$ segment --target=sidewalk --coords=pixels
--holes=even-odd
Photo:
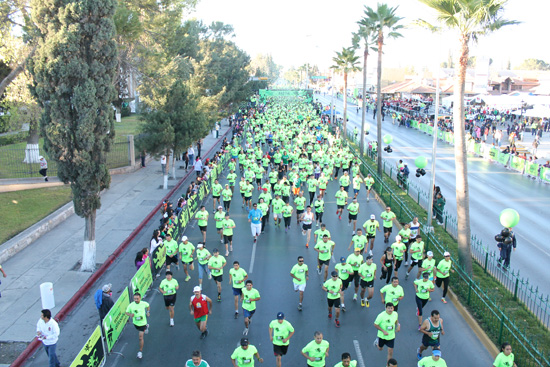
[[[44,282],[53,282],[56,307],[52,309],[53,316],[59,311],[93,273],[79,273],[79,261],[82,255],[82,250],[84,227],[84,219],[73,215],[3,264],[8,277],[2,279],[0,310],[4,316],[0,321],[0,343],[13,342],[31,342],[34,336],[36,324],[42,308],[39,285]],[[101,201],[102,206],[98,212],[96,224],[97,269],[151,211],[170,190],[162,190],[161,167],[159,161],[151,161],[146,167],[131,173],[112,176],[111,187],[102,194]],[[202,155],[219,141],[210,134],[203,139]],[[179,167],[181,162],[176,162],[176,174],[179,180],[187,173]],[[229,128],[224,119],[220,133],[221,137]],[[173,188],[178,182],[171,179],[169,183],[169,189]],[[150,238],[150,233],[145,233],[144,238]],[[12,362],[0,360],[0,364]],[[149,246],[147,240],[144,246]]]

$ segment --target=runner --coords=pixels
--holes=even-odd
[[[372,174],[368,174],[364,181],[365,183],[366,188],[367,192],[367,202],[371,201],[370,200],[370,193],[373,186],[375,182],[371,175]]]
[[[450,278],[450,272],[454,273],[454,271],[451,267],[453,262],[450,259],[450,253],[446,251],[444,254],[444,259],[439,262],[435,269],[435,284],[439,289],[443,283],[443,292],[442,296],[441,301],[446,304],[447,302],[445,298],[448,290]]]
[[[223,227],[222,223],[225,218],[225,214],[223,211],[223,207],[220,205],[214,215],[214,217],[216,228],[217,233],[220,235],[220,243],[222,244],[224,243],[223,236]],[[227,257],[228,253],[226,253]]]
[[[272,204],[274,216],[273,215],[275,226],[280,226],[281,221],[283,218],[282,212],[283,208],[285,205],[284,201],[281,199],[279,194],[276,194]]]
[[[349,223],[348,221],[348,226],[351,226],[352,221],[353,223],[353,231],[352,235],[355,235],[357,223],[357,217],[358,213],[360,213],[359,205],[357,201],[357,198],[354,198],[350,204],[347,207],[348,213],[349,211],[348,217]]]
[[[197,245],[197,249],[196,253],[199,267],[198,269],[199,277],[199,286],[202,290],[202,284],[203,274],[206,274],[210,280],[212,276],[208,267],[208,263],[211,256],[210,252],[205,248],[203,243],[199,242]]]
[[[397,312],[398,310],[398,305],[400,301],[404,298],[404,292],[403,288],[399,284],[399,279],[396,277],[392,277],[392,284],[389,284],[381,288],[380,292],[382,303],[385,304],[392,303],[393,309]]]
[[[433,252],[429,250],[426,254],[427,257],[423,260],[421,266],[419,266],[419,273],[428,272],[430,275],[429,280],[433,283],[435,284],[434,278],[435,270],[435,260],[433,257]],[[431,297],[430,296],[429,301],[431,301]]]
[[[206,243],[206,234],[209,215],[204,205],[202,205],[199,210],[195,216],[195,217],[198,221],[198,225],[201,232],[203,236],[203,243]]]
[[[401,241],[401,236],[397,235],[395,238],[396,242],[395,242],[390,246],[393,250],[394,255],[395,259],[394,266],[394,277],[398,277],[398,270],[400,267],[402,263],[404,255],[406,252],[406,247]]]
[[[254,314],[256,310],[256,301],[259,301],[261,299],[260,294],[253,286],[252,280],[248,279],[245,284],[247,285],[242,290],[242,304],[244,319],[245,328],[242,335],[248,335],[249,327],[251,319]]]
[[[150,307],[148,302],[142,301],[140,293],[136,292],[134,294],[134,302],[130,303],[127,307],[125,312],[127,316],[131,317],[133,323],[135,327],[138,331],[139,339],[139,350],[137,354],[137,358],[141,359],[143,355],[144,338],[144,334],[148,333],[149,325],[147,322],[147,317],[150,316]]]
[[[344,187],[344,189],[349,195],[349,191],[350,179],[349,172],[346,170],[345,170],[339,180],[340,186]],[[343,159],[343,165],[346,160]]]
[[[307,206],[306,210],[307,211],[302,214],[300,218],[300,222],[302,222],[302,235],[306,236],[307,234],[306,241],[306,248],[308,248],[311,237],[311,233],[312,225],[314,219],[314,215],[312,212],[311,206]]]
[[[334,250],[335,244],[333,241],[329,240],[327,235],[324,235],[321,241],[317,242],[314,249],[318,254],[318,262],[317,271],[319,275],[321,274],[324,266],[324,281],[326,281],[328,276],[328,270],[330,265],[330,261]]]
[[[359,273],[359,269],[361,265],[364,261],[360,248],[355,248],[353,253],[349,255],[346,262],[351,266],[353,270],[353,274],[350,275],[354,281],[354,290],[353,301],[357,301],[357,294],[359,290],[359,284],[360,278]]]
[[[249,211],[248,216],[248,220],[251,224],[251,230],[253,238],[253,242],[255,243],[257,242],[257,238],[261,233],[261,221],[263,214],[261,210],[257,208],[257,203],[254,203],[253,206],[252,210]]]
[[[363,235],[363,231],[360,227],[358,230],[357,228],[357,234],[354,234],[350,243],[348,247],[348,251],[352,248],[359,248],[361,249],[361,253],[362,255],[364,251],[367,243],[367,237]]]
[[[344,208],[347,202],[348,194],[345,190],[344,186],[340,186],[340,190],[336,192],[335,196],[336,198],[337,209],[336,214],[337,214],[339,219],[341,220],[341,216]]]
[[[357,361],[355,360],[351,360],[351,354],[346,352],[342,354],[341,358],[341,362],[337,363],[334,367],[356,367],[357,365]]]
[[[361,186],[361,185],[364,181],[361,176],[359,172],[358,172],[354,175],[353,179],[352,184],[354,191],[354,199],[356,199],[360,190]]]
[[[309,198],[309,205],[312,205],[313,201],[313,200],[315,197],[316,192],[318,184],[318,181],[315,179],[313,175],[310,175],[306,183],[308,188]]]
[[[290,204],[290,202],[286,202],[286,204],[282,209],[282,213],[284,220],[285,233],[290,229],[291,219],[294,209]]]
[[[301,190],[298,194],[298,195],[299,196],[294,198],[294,203],[296,207],[296,217],[297,223],[299,226],[301,214],[302,215],[304,213],[305,209],[306,198],[304,196],[303,198],[303,193]]]
[[[227,174],[226,178],[228,182],[228,184],[232,194],[234,193],[234,190],[236,182],[237,174],[233,172],[235,171],[232,169],[230,169],[230,172],[231,173]],[[229,208],[228,208],[225,210],[229,210]],[[224,201],[226,200],[224,197]],[[222,194],[223,196],[223,191]]]
[[[233,268],[229,270],[229,282],[232,286],[234,298],[234,303],[235,311],[234,318],[237,319],[239,314],[238,307],[239,297],[243,298],[242,297],[242,291],[245,285],[245,282],[248,278],[247,272],[244,269],[240,268],[240,265],[238,261],[233,261]]]
[[[326,228],[326,225],[323,223],[321,223],[321,228],[316,230],[314,233],[314,242],[316,243],[320,240],[321,240],[324,235],[327,235],[331,240],[331,236],[330,231],[329,232]]]
[[[210,367],[208,363],[204,360],[202,358],[201,352],[198,350],[196,350],[192,352],[192,357],[186,362],[185,367]]]
[[[328,341],[323,340],[323,334],[318,331],[314,331],[314,340],[310,342],[301,350],[301,354],[307,359],[307,365],[311,367],[325,367],[325,359],[328,358],[330,345]]]
[[[294,328],[291,323],[285,320],[284,312],[278,312],[277,315],[277,319],[270,322],[269,327],[269,333],[270,339],[273,345],[273,349],[276,360],[276,366],[281,367],[282,356],[286,355],[287,353],[290,338],[294,335]]]
[[[411,244],[409,252],[411,253],[411,263],[408,269],[406,274],[405,279],[408,279],[410,273],[414,267],[418,265],[419,271],[417,272],[420,273],[420,263],[423,257],[424,243],[421,236],[417,235],[413,243]],[[416,280],[420,276],[417,273]]]
[[[514,361],[515,358],[513,353],[512,352],[512,348],[510,344],[506,342],[501,345],[500,352],[493,363],[493,367],[517,367],[516,363]]]
[[[418,217],[414,217],[412,221],[409,224],[411,232],[410,237],[410,241],[414,241],[416,237],[420,234],[420,224],[418,220]]]
[[[256,357],[259,362],[263,364],[263,360],[260,356],[255,346],[249,344],[248,338],[241,338],[240,347],[237,347],[231,355],[233,367],[254,367],[254,357]]]
[[[234,221],[230,218],[230,214],[226,212],[224,220],[222,222],[222,232],[224,240],[226,252],[225,256],[229,256],[229,252],[233,251],[232,243],[233,237],[233,231],[236,226]]]
[[[338,273],[339,277],[342,281],[342,289],[340,297],[341,308],[344,313],[346,310],[344,300],[344,292],[348,287],[352,279],[354,273],[353,269],[350,265],[346,263],[346,257],[340,257],[340,263],[335,266],[335,268]]]
[[[409,255],[409,247],[410,243],[409,242],[411,233],[410,226],[407,222],[403,227],[397,234],[401,236],[403,244],[407,247],[406,248],[404,255],[405,261],[405,265],[409,265],[408,259]]]
[[[173,275],[171,271],[166,271],[166,279],[162,280],[159,286],[159,291],[163,294],[164,298],[165,307],[169,312],[170,320],[169,324],[172,328],[174,325],[174,309],[176,301],[177,293],[176,293],[179,288],[178,280],[173,279]]]
[[[425,357],[419,361],[417,366],[420,367],[447,367],[447,365],[443,358],[441,358],[441,351],[439,350],[433,350],[432,352],[432,356],[426,357]]]
[[[443,321],[440,317],[439,311],[433,310],[430,317],[423,322],[421,326],[420,331],[423,335],[421,344],[419,348],[417,348],[417,357],[419,361],[422,357],[422,352],[430,347],[434,350],[440,350],[440,336],[445,334],[443,327]]]
[[[217,213],[216,212],[217,205],[221,205],[220,197],[222,193],[223,187],[219,183],[218,179],[215,179],[211,189],[212,189],[213,203],[213,213]]]
[[[259,197],[258,209],[260,210],[262,214],[261,223],[261,233],[265,233],[264,232],[268,222],[269,217],[268,216],[269,210],[269,206],[265,201],[263,197]]]
[[[304,262],[304,257],[299,255],[297,259],[298,263],[293,266],[290,272],[290,275],[293,279],[293,283],[295,292],[299,292],[299,299],[298,310],[302,311],[303,296],[306,286],[306,282],[308,279],[308,266]]]
[[[382,272],[380,279],[386,279],[386,284],[389,284],[392,274],[393,266],[395,262],[395,258],[393,254],[393,250],[391,247],[387,247],[384,252],[382,256],[380,261],[382,265]]]
[[[179,269],[178,260],[178,245],[176,240],[173,240],[171,234],[167,234],[165,238],[164,244],[166,249],[166,270],[169,271],[171,270],[171,264],[175,264],[178,269]]]
[[[247,211],[251,209],[251,201],[254,189],[254,186],[250,183],[253,182],[253,179],[250,180],[247,180],[245,185],[244,200]]]
[[[369,255],[373,255],[373,250],[376,233],[376,231],[381,232],[379,225],[379,222],[375,219],[375,215],[371,213],[370,218],[370,219],[363,224],[363,229],[364,227],[366,235],[369,243],[370,244]]]
[[[422,274],[422,279],[414,280],[415,294],[415,299],[417,307],[418,325],[418,329],[421,329],[422,322],[423,308],[427,303],[430,297],[430,293],[434,291],[434,285],[429,279],[430,273],[426,272]]]
[[[385,240],[384,238],[384,243],[388,243],[389,242],[389,238],[392,232],[393,220],[396,219],[396,215],[392,212],[390,207],[387,207],[385,211],[381,213],[380,217],[383,219],[384,234]]]
[[[332,312],[333,306],[335,309],[335,323],[336,327],[340,327],[339,317],[340,315],[340,298],[342,287],[342,282],[340,278],[338,278],[338,271],[332,271],[331,275],[331,279],[327,280],[323,283],[322,289],[327,292],[328,314],[328,318],[331,319],[332,317]]]
[[[387,360],[392,359],[396,333],[400,331],[400,325],[398,321],[398,314],[396,310],[395,312],[393,303],[389,302],[385,305],[385,310],[378,315],[374,323],[375,328],[378,330],[377,337],[374,341],[374,346],[382,351],[384,346],[388,347]]]
[[[323,195],[324,194],[320,193],[314,203],[315,212],[316,226],[318,227],[321,222],[322,224],[322,220],[324,212],[324,204]]]
[[[199,286],[195,286],[193,290],[194,295],[190,299],[189,307],[191,315],[194,317],[194,320],[197,327],[201,332],[200,339],[204,339],[208,334],[207,323],[208,315],[212,315],[212,300],[204,294],[201,294],[201,289]]]
[[[226,264],[226,259],[219,254],[219,249],[215,248],[212,253],[213,255],[208,261],[208,267],[215,282],[216,282],[218,294],[217,301],[221,303],[221,296],[223,276],[223,268]]]
[[[358,271],[361,278],[360,285],[361,283],[361,307],[370,307],[370,303],[369,300],[373,297],[374,291],[374,281],[376,274],[377,266],[373,262],[373,256],[369,255],[366,258],[366,262],[361,265]],[[368,287],[368,294],[365,298],[365,291]]]
[[[243,201],[242,202],[242,208],[244,208],[246,203],[245,194],[247,190],[247,184],[246,180],[244,176],[242,176],[239,185],[239,191],[241,195]],[[242,167],[242,163],[240,166]]]

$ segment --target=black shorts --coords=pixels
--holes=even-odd
[[[402,263],[403,259],[399,260],[396,259],[395,261],[394,270],[397,271],[400,267]]]
[[[323,266],[321,265],[326,265],[327,267],[330,266],[330,259],[326,260],[320,260],[318,257],[318,264],[321,268]]]
[[[202,232],[206,232],[207,230],[207,226],[199,226],[200,231]]]
[[[342,290],[346,290],[349,286],[350,282],[351,284],[352,276],[349,276],[346,280],[342,280]]]
[[[219,199],[218,200],[220,199],[220,195],[215,196],[217,195],[213,195],[214,200],[215,199]]]
[[[373,235],[367,234],[367,240],[374,239],[375,239],[375,235]]]
[[[312,228],[312,224],[303,224],[302,227],[304,231],[311,230]]]
[[[233,236],[234,235],[225,235],[223,236],[224,238],[224,243],[226,244],[232,242]]]
[[[177,294],[173,294],[171,295],[165,295],[164,298],[165,307],[174,306],[175,306],[176,300],[176,298]]]
[[[172,257],[168,256],[166,256],[166,265],[168,266],[172,264],[172,263],[176,264],[178,263],[178,259],[177,254]]]
[[[147,329],[147,326],[146,325],[140,326],[138,326],[134,324],[135,327],[138,331],[143,332]]]
[[[413,267],[417,265],[419,265],[420,260],[419,259],[415,259],[411,258],[411,262],[410,266]]]
[[[388,340],[378,337],[378,345],[381,349],[382,348],[385,346],[386,346],[393,349],[394,347],[394,343],[395,339]]]
[[[362,279],[361,280],[360,282],[361,288],[373,288],[374,280],[368,281],[366,281]]]
[[[273,344],[273,351],[275,356],[283,356],[287,354],[288,346],[289,345],[277,345]]]
[[[240,196],[244,198],[245,197],[245,193],[243,192],[239,193],[242,195]]]
[[[212,276],[212,277],[216,282],[220,282],[220,284],[223,280],[223,273],[222,275],[216,276]]]
[[[297,209],[297,210],[296,212],[298,217],[303,213],[304,213],[305,210],[303,209],[299,210],[301,209]]]
[[[392,233],[392,227],[384,227],[384,233]]]
[[[339,297],[335,299],[333,299],[327,298],[328,307],[331,307],[340,308],[340,297]]]
[[[216,229],[217,233],[221,233],[223,231],[223,227],[216,227]]]
[[[439,338],[435,340],[429,337],[425,334],[423,334],[422,341],[422,345],[426,347],[426,348],[431,347],[434,349],[439,349],[440,343]]]
[[[357,214],[349,214],[348,216],[349,220],[357,220]]]
[[[337,209],[340,209],[338,210],[343,209],[344,209],[344,205],[337,205]]]

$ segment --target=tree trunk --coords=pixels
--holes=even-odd
[[[0,96],[3,95],[8,85],[22,72],[23,72],[26,66],[28,60],[33,57],[37,47],[35,44],[29,53],[22,62],[7,75],[0,83]]]
[[[376,107],[377,123],[377,171],[380,177],[382,177],[382,125],[381,108],[382,104],[381,95],[381,87],[382,65],[382,55],[383,39],[383,35],[380,31],[378,38],[378,52],[377,75],[377,103]]]
[[[454,124],[455,144],[454,148],[455,154],[456,188],[457,224],[458,224],[457,237],[459,257],[459,262],[468,274],[472,275],[471,242],[468,179],[465,134],[464,100],[465,90],[465,80],[469,51],[468,43],[470,38],[466,35],[462,35],[460,39],[460,52],[457,67],[457,73],[455,81],[455,96],[453,116]]]
[[[347,76],[348,78],[347,72],[344,72],[344,87],[343,102],[344,106],[343,113],[343,131],[344,139],[347,139]]]
[[[96,218],[96,210],[92,210],[92,211],[89,215],[85,217],[85,230],[84,235],[83,254],[81,267],[80,271],[92,272],[95,270],[96,256],[95,226]]]
[[[172,150],[171,156],[172,166],[172,177],[175,181],[176,179],[176,165],[175,160],[176,162],[176,156]]]
[[[166,166],[164,171],[163,182],[163,189],[166,190],[168,189],[168,175],[170,163],[169,153],[168,151],[164,154],[166,154]]]
[[[366,95],[367,73],[367,63],[368,51],[368,47],[366,44],[364,51],[363,75],[363,79],[362,112],[361,132],[360,141],[360,155],[363,156],[364,152],[365,129],[366,109]]]
[[[28,164],[33,163],[39,163],[39,155],[40,157],[39,148],[39,143],[38,145],[39,140],[38,123],[37,121],[31,121],[29,131],[29,136],[27,140],[27,144],[25,150],[25,158],[23,162]]]

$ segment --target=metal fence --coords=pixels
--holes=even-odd
[[[42,177],[39,173],[40,167],[40,163],[25,163],[25,156],[31,156],[38,157],[38,155],[44,155],[48,164],[48,176],[57,176],[57,165],[55,161],[49,158],[43,148],[42,144],[39,145],[39,149],[26,149],[23,144],[18,144],[14,146],[6,146],[0,147],[0,179],[19,178]],[[129,165],[133,165],[132,159],[133,153],[133,137],[129,136],[116,136],[111,146],[111,150],[107,154],[107,164],[109,169],[123,167]]]
[[[535,315],[541,322],[541,335],[535,335],[532,329],[527,333],[522,320],[509,318],[509,306],[496,290],[484,289],[454,261],[458,275],[453,278],[453,290],[463,300],[494,342],[498,345],[505,341],[510,342],[513,346],[518,365],[525,366],[550,366],[550,357],[548,353],[547,345],[539,345],[538,341],[543,333],[547,334],[550,323],[550,305],[548,296],[543,295],[530,285],[528,280],[520,279],[518,274],[510,271],[506,271],[499,267],[495,253],[488,250],[478,238],[472,236],[472,255],[478,264],[508,289],[515,309],[522,309]],[[361,169],[363,174],[370,173],[375,180],[374,188],[386,205],[391,206],[399,222],[408,223],[415,217],[422,218],[421,213],[415,213],[408,208],[402,200],[403,192],[394,192],[377,173],[373,163],[369,164],[365,159],[372,160],[377,158],[372,156],[360,157],[354,146],[347,143],[353,153],[360,158],[362,164]],[[433,250],[437,257],[441,258],[444,251],[451,250],[448,244],[442,243],[437,239],[433,232],[424,231],[425,223],[420,222],[426,249]],[[407,185],[405,190],[422,208],[427,208],[429,197],[420,188]],[[456,219],[445,211],[444,216],[444,228],[451,233],[456,230]],[[396,182],[396,173],[392,165],[386,164],[384,172]],[[348,132],[349,141],[354,141],[353,136]]]

